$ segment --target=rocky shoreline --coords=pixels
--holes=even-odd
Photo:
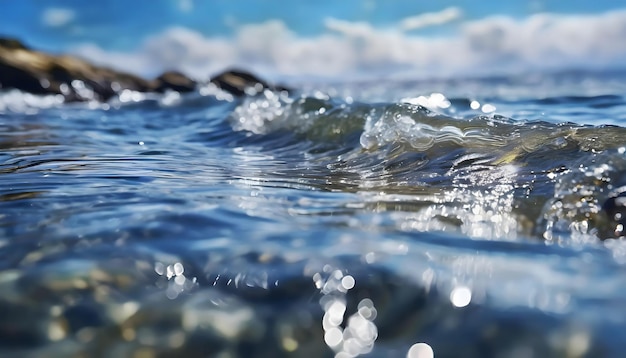
[[[92,64],[85,60],[69,55],[53,55],[32,49],[18,40],[0,37],[0,89],[16,89],[33,94],[48,95],[62,95],[67,102],[98,100],[96,101],[107,101],[126,90],[161,93],[171,90],[183,93],[194,91],[199,83],[179,72],[169,71],[151,80],[109,68]],[[239,70],[228,70],[211,78],[207,81],[235,96],[243,96],[248,88],[257,91],[265,89],[288,90],[284,87],[270,84],[245,71]]]

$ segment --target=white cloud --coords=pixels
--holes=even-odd
[[[222,69],[225,65],[236,62],[235,49],[227,39],[213,39],[207,38],[196,32],[185,28],[173,27],[160,34],[148,38],[141,47],[134,52],[127,53],[110,51],[106,51],[93,44],[84,44],[74,48],[72,52],[97,64],[109,66],[121,70],[135,73],[146,76],[155,76],[167,70],[176,70],[181,71],[195,78],[204,79],[207,75]]]
[[[442,76],[463,73],[488,73],[494,71],[521,71],[529,69],[546,69],[579,66],[598,68],[605,66],[619,66],[626,61],[626,10],[593,15],[570,15],[538,14],[519,20],[506,17],[494,17],[463,23],[455,34],[445,37],[431,37],[408,33],[403,30],[439,24],[460,16],[457,10],[448,9],[441,12],[403,20],[396,27],[379,29],[366,22],[354,23],[333,19],[326,20],[326,25],[330,32],[311,37],[300,37],[282,22],[275,19],[264,23],[239,26],[232,37],[209,37],[185,28],[171,28],[150,38],[134,53],[109,53],[92,46],[81,46],[74,51],[96,62],[111,65],[145,75],[154,75],[167,69],[178,69],[196,78],[204,78],[226,67],[237,66],[256,71],[266,76],[276,75],[337,77],[342,76],[377,76],[381,75]]]
[[[184,12],[188,12],[192,11],[194,7],[193,0],[177,0],[180,11]]]
[[[400,32],[415,30],[433,26],[442,25],[461,18],[462,14],[461,9],[454,7],[450,7],[438,12],[425,13],[410,17],[405,18],[399,22],[396,26],[386,30]],[[362,21],[358,22],[353,22],[332,18],[327,18],[324,22],[325,27],[329,30],[348,36],[354,36],[366,37],[381,30],[374,28],[371,24]]]
[[[467,48],[466,52],[472,55],[472,61],[485,63],[487,55],[494,61],[507,61],[514,64],[544,67],[552,67],[566,64],[599,66],[615,64],[626,59],[626,44],[623,39],[626,35],[626,11],[621,10],[598,15],[574,15],[562,16],[547,14],[537,14],[523,20],[518,21],[505,17],[495,17],[469,23],[463,29],[463,42]]]
[[[329,30],[334,31],[343,35],[357,37],[357,36],[364,37],[368,37],[376,31],[369,23],[365,22],[353,22],[332,18],[327,18],[324,22],[325,27]]]
[[[74,20],[76,14],[73,10],[64,8],[48,8],[43,11],[42,16],[42,21],[46,26],[53,27],[59,27],[64,26],[68,24]]]
[[[74,54],[89,60],[95,64],[112,67],[122,71],[127,71],[143,75],[153,76],[158,74],[150,70],[149,69],[154,65],[147,56],[139,52],[133,53],[129,53],[110,51],[106,51],[93,44],[84,44],[72,49]]]
[[[450,7],[438,12],[426,13],[403,19],[399,24],[399,28],[405,31],[414,30],[437,25],[442,25],[461,18],[462,12],[458,7]]]

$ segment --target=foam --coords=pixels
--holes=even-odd
[[[531,70],[552,70],[578,68],[589,69],[620,68],[626,59],[626,9],[596,14],[573,15],[555,14],[537,14],[519,19],[503,16],[496,16],[470,21],[461,21],[461,9],[449,8],[439,12],[407,18],[390,27],[378,28],[366,22],[356,23],[338,19],[325,19],[327,31],[311,37],[300,36],[278,19],[236,27],[231,37],[208,37],[184,27],[172,27],[147,39],[136,51],[127,53],[106,51],[93,44],[83,44],[73,49],[74,53],[98,63],[145,75],[154,75],[164,70],[178,69],[195,78],[204,78],[226,67],[239,66],[276,78],[280,76],[342,78],[392,76],[434,77],[501,72],[523,72]],[[438,36],[420,34],[420,30],[430,26],[436,26],[455,20],[452,33]]]
[[[64,97],[61,95],[36,95],[16,90],[9,90],[0,92],[0,115],[9,112],[36,114],[40,109],[51,108],[61,106],[64,102]]]

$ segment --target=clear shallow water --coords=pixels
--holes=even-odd
[[[541,357],[619,356],[624,347],[626,248],[622,242],[626,161],[624,146],[626,115],[624,74],[567,73],[553,76],[417,82],[391,81],[344,84],[302,84],[302,92],[290,96],[270,92],[237,100],[207,88],[189,96],[141,97],[122,103],[61,105],[53,98],[38,98],[14,92],[0,94],[0,317],[0,352],[4,356],[341,356],[357,355],[426,357],[430,348],[436,357],[458,356]]]

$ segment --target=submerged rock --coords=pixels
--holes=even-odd
[[[162,253],[152,253],[155,257],[140,255],[127,246],[123,260],[115,253],[93,257],[96,252],[82,251],[80,259],[70,259],[73,254],[56,256],[56,261],[25,264],[18,270],[0,270],[0,356],[21,357],[260,357],[354,357],[368,354],[373,357],[404,357],[414,342],[427,342],[439,357],[455,357],[462,351],[464,357],[520,356],[517,351],[527,352],[522,356],[557,357],[607,356],[601,335],[590,331],[567,317],[559,317],[534,308],[503,309],[485,304],[479,297],[468,301],[466,306],[455,305],[444,285],[416,281],[378,265],[363,263],[360,257],[343,257],[339,259],[311,259],[293,262],[282,257],[258,263],[256,251],[193,262],[177,262],[170,266],[161,266]],[[253,274],[264,276],[265,283],[246,277]],[[177,295],[171,295],[172,287],[184,287]],[[242,271],[244,262],[249,264],[249,271]]]
[[[604,231],[600,231],[604,238],[619,238],[625,236],[626,214],[626,192],[621,192],[616,195],[610,197],[603,203],[602,208],[603,212],[608,216],[608,223],[603,227]]]
[[[169,90],[180,92],[191,92],[196,88],[197,82],[178,72],[166,72],[151,81],[135,75],[92,64],[82,59],[68,55],[54,55],[30,49],[18,40],[0,37],[0,89],[16,89],[34,94],[62,95],[66,101],[82,101],[91,100],[106,101],[125,90],[162,93]],[[268,88],[279,90],[285,90],[280,86],[272,86],[253,75],[243,71],[231,70],[222,73],[209,81],[223,90],[237,96],[245,95],[248,88],[258,92]]]

